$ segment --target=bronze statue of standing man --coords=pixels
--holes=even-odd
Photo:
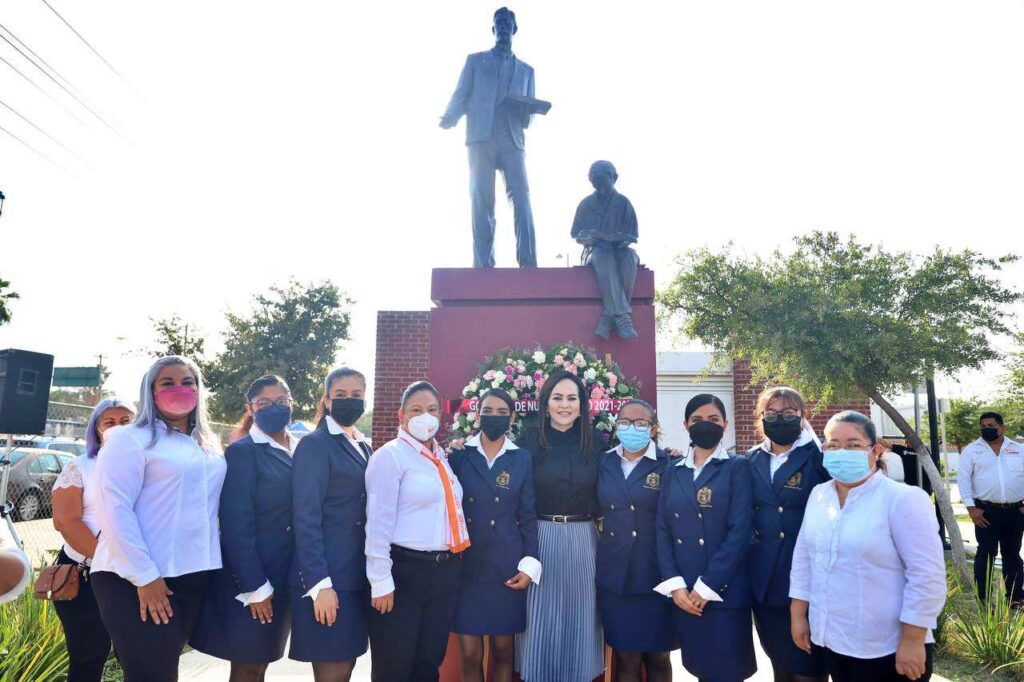
[[[517,32],[515,13],[503,6],[494,13],[492,31],[496,39],[495,47],[488,51],[469,55],[448,106],[439,124],[446,129],[453,127],[463,115],[467,116],[467,142],[470,170],[474,267],[494,267],[495,199],[495,172],[502,171],[506,193],[513,206],[518,263],[520,267],[536,267],[536,243],[525,163],[524,129],[528,127],[532,114],[547,111],[534,106],[534,69],[514,56],[511,47],[512,36]]]

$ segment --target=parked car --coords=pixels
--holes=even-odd
[[[86,454],[86,444],[84,439],[64,436],[16,436],[14,443],[17,446],[27,448],[46,449],[63,451],[77,456]]]
[[[15,521],[29,521],[44,518],[49,518],[52,514],[52,494],[53,486],[63,467],[75,457],[71,454],[48,449],[20,447],[12,450],[7,497],[7,501],[12,504]]]

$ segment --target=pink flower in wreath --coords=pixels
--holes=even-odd
[[[562,355],[556,355],[553,361],[553,362],[556,366],[560,366],[564,363],[565,359]]]
[[[566,370],[574,375],[578,375],[578,368],[573,363],[567,363],[563,366]]]
[[[617,376],[613,372],[608,372],[605,376],[608,382],[608,385],[612,388],[616,387],[618,380]]]
[[[538,370],[533,374],[533,378],[535,382],[540,381],[543,379],[543,374],[542,372]]]
[[[526,387],[526,379],[523,377],[516,377],[513,382],[515,389],[522,389]]]
[[[497,373],[493,370],[488,370],[484,375],[484,379],[488,381],[492,381],[495,377]]]
[[[595,384],[592,389],[589,397],[593,400],[600,400],[606,397],[605,389],[599,384]]]
[[[539,395],[546,379],[542,376],[542,377],[535,380],[535,390],[537,393]]]

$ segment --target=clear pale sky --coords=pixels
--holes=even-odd
[[[436,126],[468,53],[490,48],[493,2],[370,3],[198,1],[52,0],[53,4],[124,76],[142,97],[129,90],[37,0],[4,0],[0,21],[67,78],[125,138],[114,136],[0,40],[0,52],[91,127],[90,132],[0,62],[0,98],[90,162],[92,170],[0,107],[0,124],[73,171],[74,177],[54,168],[0,132],[0,187],[9,197],[0,224],[0,273],[20,294],[12,324],[0,328],[0,345],[55,353],[58,366],[92,364],[101,352],[113,373],[109,386],[133,399],[145,360],[128,355],[151,340],[150,318],[177,313],[205,330],[215,352],[225,310],[244,312],[253,293],[293,276],[303,280],[330,278],[356,299],[351,340],[337,360],[372,370],[376,310],[428,308],[430,268],[471,265],[464,127],[444,132]],[[834,229],[892,248],[973,247],[995,256],[1020,246],[1024,215],[1024,1],[960,0],[633,3],[531,0],[512,4],[520,24],[513,51],[536,69],[538,95],[555,105],[527,131],[528,164],[542,266],[562,266],[558,253],[579,254],[568,235],[576,203],[589,192],[586,169],[597,158],[613,160],[640,219],[640,258],[666,282],[674,256],[688,247],[734,241],[739,251],[765,252],[813,228]],[[498,265],[515,265],[510,210],[499,198]],[[1017,265],[1006,278],[1024,287],[1024,266]],[[964,385],[984,388],[985,375],[975,375]]]

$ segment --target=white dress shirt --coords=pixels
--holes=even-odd
[[[137,586],[143,586],[161,577],[173,577],[222,567],[218,521],[219,501],[227,465],[218,447],[201,448],[192,437],[168,428],[162,420],[156,420],[157,442],[147,447],[152,438],[149,426],[131,425],[108,431],[97,459],[94,481],[97,492],[101,533],[92,566],[92,572],[113,572]]]
[[[501,447],[493,459],[489,459],[483,447],[479,433],[466,439],[465,443],[466,447],[475,447],[483,457],[489,469],[493,469],[494,463],[507,452],[520,449],[507,435],[504,439]],[[517,566],[517,570],[526,573],[535,584],[539,584],[542,573],[542,566],[538,559],[527,555],[522,558]]]
[[[795,547],[791,572],[790,598],[808,601],[811,641],[837,653],[861,659],[879,658],[895,653],[901,637],[901,623],[928,628],[926,642],[934,642],[932,632],[946,597],[946,578],[943,552],[932,502],[924,490],[896,482],[877,473],[862,484],[850,490],[844,505],[840,507],[835,480],[819,484],[812,490]]]
[[[694,482],[711,459],[728,460],[729,456],[721,442],[708,458],[698,468],[695,461],[695,448],[691,445],[686,456],[675,463],[676,467],[688,467],[692,469]],[[675,576],[658,584],[653,589],[661,594],[671,597],[672,592],[678,589],[687,589],[687,585],[683,576]],[[723,601],[720,595],[705,584],[699,577],[693,589],[702,598],[708,601]]]
[[[5,593],[0,594],[0,604],[17,599],[29,582],[31,573],[28,560],[23,550],[19,547],[17,542],[11,533],[7,523],[0,519],[0,556],[12,557],[21,563],[23,567],[22,576],[12,589]]]
[[[286,430],[288,446],[283,446],[267,434],[257,425],[253,423],[248,434],[255,444],[267,444],[286,453],[291,457],[299,439]],[[268,580],[253,592],[239,594],[234,598],[246,606],[254,603],[261,602],[273,596],[274,592],[272,584]]]
[[[1024,446],[1004,436],[998,457],[992,450],[989,443],[980,438],[966,446],[960,454],[957,481],[962,503],[967,507],[974,506],[977,499],[998,503],[1012,503],[1024,500]]]
[[[392,544],[419,551],[445,551],[449,549],[446,537],[449,528],[444,490],[435,465],[410,444],[419,442],[400,429],[398,438],[389,442],[376,451],[369,461],[366,473],[367,505],[366,544],[366,569],[371,588],[371,596],[375,598],[389,594],[395,589],[391,573],[392,561],[390,554]],[[462,500],[462,488],[449,466],[447,456],[435,441],[434,449],[443,464],[457,500]]]
[[[616,453],[620,458],[620,464],[624,478],[628,478],[629,476],[643,458],[657,461],[657,445],[652,438],[641,456],[631,460],[626,457],[624,448],[621,443],[606,452],[611,453]]]
[[[53,490],[76,487],[82,490],[82,521],[94,536],[98,535],[100,531],[97,493],[94,481],[95,469],[97,458],[81,455],[65,464],[53,486]],[[73,548],[66,541],[63,546],[63,550],[68,557],[79,563],[91,564],[91,560]]]
[[[767,438],[761,445],[761,449],[769,455],[770,477],[773,481],[775,475],[780,468],[784,465],[792,451],[809,443],[813,442],[817,443],[819,450],[822,445],[812,430],[805,425],[801,433],[798,438],[785,452],[778,454],[772,452],[772,442]]]

